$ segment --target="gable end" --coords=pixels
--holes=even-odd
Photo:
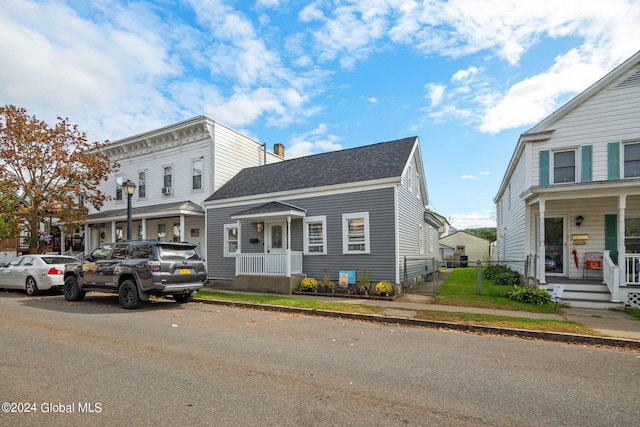
[[[633,73],[633,74],[622,81],[615,86],[614,89],[618,89],[632,87],[640,86],[640,68]]]

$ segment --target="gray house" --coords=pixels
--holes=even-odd
[[[338,281],[340,272],[349,271],[368,278],[372,284],[383,280],[398,284],[407,279],[405,259],[432,258],[438,255],[438,226],[425,211],[428,198],[419,141],[416,136],[403,139],[299,158],[242,170],[205,201],[208,277],[212,285],[228,289],[265,292],[292,293],[304,276]]]

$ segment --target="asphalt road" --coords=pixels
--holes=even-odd
[[[0,426],[41,425],[96,425],[334,426],[630,426],[638,424],[637,412],[640,389],[640,352],[390,325],[232,308],[200,303],[179,305],[171,301],[158,301],[133,311],[122,310],[113,295],[89,294],[84,302],[69,303],[59,294],[30,299],[20,292],[0,292],[0,399],[3,403]]]

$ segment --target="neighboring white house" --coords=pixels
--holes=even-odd
[[[601,301],[601,307],[629,304],[640,307],[640,282],[638,278],[638,263],[640,259],[640,51],[614,70],[532,128],[520,136],[495,200],[497,207],[497,245],[498,259],[536,259],[535,277],[542,286],[551,289],[557,282],[566,284],[565,296],[575,307],[590,294]],[[599,277],[595,284],[586,278]]]
[[[206,116],[198,116],[191,119],[113,142],[99,150],[110,159],[120,164],[119,170],[109,176],[107,181],[102,183],[100,189],[114,199],[105,203],[99,211],[91,208],[84,228],[84,253],[89,253],[101,243],[127,238],[127,197],[121,185],[129,179],[137,186],[131,199],[132,211],[131,239],[155,239],[163,241],[184,241],[196,243],[203,247],[205,243],[205,214],[201,203],[242,169],[281,161],[285,151],[281,144],[276,144],[275,149],[280,155],[267,151],[265,145]]]

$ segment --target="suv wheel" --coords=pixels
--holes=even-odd
[[[192,301],[193,298],[192,293],[187,293],[185,294],[177,294],[173,295],[174,300],[179,304],[183,304]]]
[[[130,280],[124,280],[120,286],[118,294],[118,298],[121,305],[124,309],[134,309],[138,307],[140,302],[139,297],[137,292],[137,288],[134,282]]]
[[[71,301],[78,301],[82,300],[85,296],[85,292],[81,290],[78,284],[76,276],[70,276],[64,281],[63,292],[66,300]]]
[[[25,291],[26,289],[26,294],[30,296],[34,296],[39,294],[39,290],[37,286],[37,284],[34,278],[30,276],[26,279]]]

